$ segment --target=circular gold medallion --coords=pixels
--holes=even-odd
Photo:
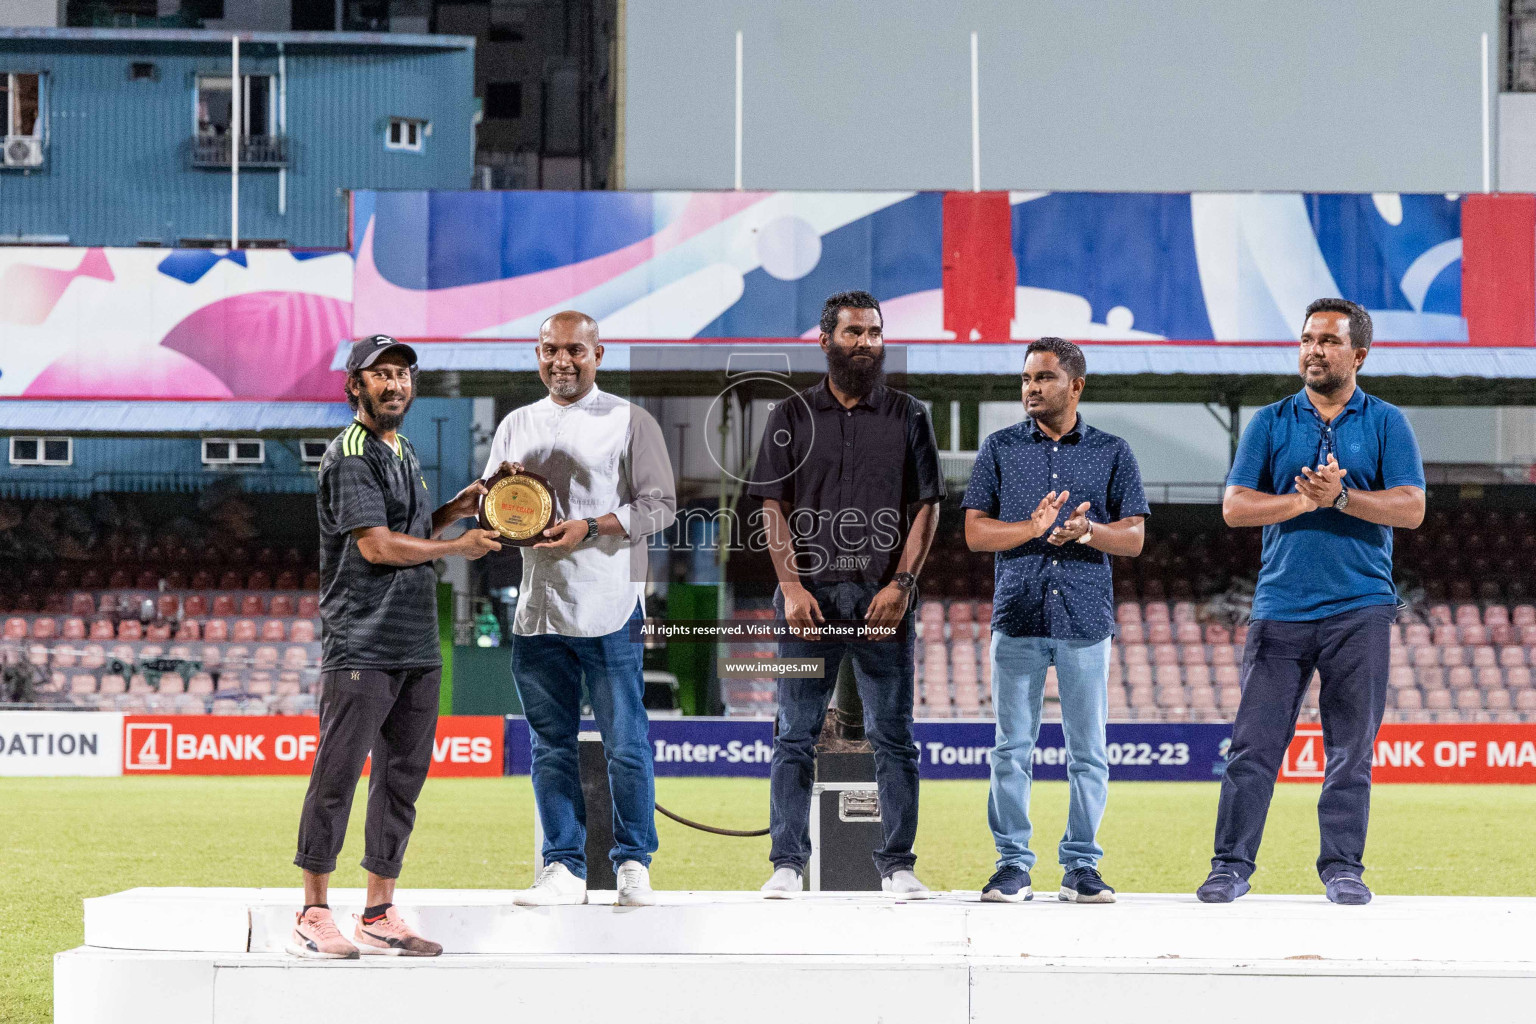
[[[547,485],[539,478],[526,474],[512,474],[491,485],[484,499],[483,511],[489,527],[513,542],[526,541],[539,535],[549,524],[553,516],[553,500]]]

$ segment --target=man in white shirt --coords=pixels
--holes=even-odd
[[[537,347],[539,371],[550,396],[511,412],[496,431],[484,476],[488,479],[504,465],[540,474],[550,483],[557,518],[539,543],[523,548],[523,573],[511,638],[513,676],[532,734],[532,783],[543,832],[543,867],[533,887],[518,894],[516,903],[534,906],[587,903],[585,810],[578,769],[578,747],[583,677],[604,745],[613,802],[614,864],[620,905],[650,905],[654,900],[647,869],[658,842],[654,824],[654,786],[646,710],[643,705],[642,645],[631,636],[631,624],[642,620],[648,537],[672,524],[676,511],[675,485],[661,429],[646,410],[600,390],[594,380],[603,355],[595,320],[568,310],[549,317],[541,327]]]

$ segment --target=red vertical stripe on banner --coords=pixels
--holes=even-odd
[[[1011,209],[1006,192],[946,192],[943,197],[943,327],[962,341],[976,340],[1008,341],[1014,309],[1016,272],[1011,243]]]
[[[1462,302],[1471,344],[1490,346],[1536,346],[1536,196],[1523,194],[1467,195],[1462,202]]]

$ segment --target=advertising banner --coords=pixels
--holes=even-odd
[[[307,775],[311,769],[318,743],[319,719],[314,716],[131,716],[122,717],[121,770],[126,775]],[[495,716],[446,716],[439,718],[433,750],[432,776],[497,776],[503,773],[503,722]]]
[[[122,774],[122,726],[124,714],[113,712],[0,711],[0,776],[115,776]]]
[[[1536,724],[1388,723],[1380,728],[1373,751],[1373,781],[1377,783],[1481,783],[1536,784]],[[1279,781],[1321,783],[1325,768],[1323,737],[1320,725],[1309,723],[1299,727],[1283,761]]]
[[[709,776],[768,777],[772,750],[772,721],[765,719],[658,718],[650,721],[651,749],[657,776]],[[1111,779],[1131,781],[1202,781],[1221,777],[1231,725],[1220,723],[1111,723],[1108,728]],[[990,720],[956,721],[918,721],[914,728],[922,777],[934,779],[989,778],[995,729]],[[1065,780],[1067,759],[1060,723],[1044,722],[1033,756],[1035,779]],[[508,774],[527,774],[531,764],[531,748],[526,720],[515,716],[507,718],[506,741]],[[596,724],[585,722],[582,729],[593,730]]]

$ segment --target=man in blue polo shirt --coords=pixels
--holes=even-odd
[[[1111,637],[1115,630],[1110,555],[1134,557],[1142,551],[1147,504],[1136,459],[1126,441],[1085,424],[1076,411],[1087,377],[1082,350],[1069,341],[1047,336],[1027,347],[1021,387],[1026,420],[985,438],[964,498],[966,543],[971,550],[997,552],[991,655],[996,726],[988,814],[999,857],[996,871],[983,890],[983,901],[1012,903],[1031,899],[1030,800],[1033,749],[1038,738],[1047,668],[1056,665],[1068,762],[1069,810],[1067,829],[1057,851],[1065,874],[1057,897],[1065,902],[1113,903],[1115,894],[1096,868],[1103,853],[1095,838],[1107,801],[1107,682]]]
[[[1317,865],[1329,901],[1356,906],[1370,902],[1371,893],[1362,880],[1371,783],[1371,751],[1386,706],[1391,628],[1398,602],[1392,574],[1393,528],[1418,528],[1425,512],[1424,474],[1415,435],[1400,409],[1363,393],[1355,379],[1372,343],[1372,323],[1365,309],[1344,299],[1320,299],[1309,305],[1300,342],[1299,368],[1305,387],[1297,394],[1259,410],[1244,433],[1227,481],[1222,513],[1229,527],[1263,527],[1262,562],[1243,659],[1242,694],[1220,796],[1211,873],[1196,893],[1202,902],[1228,903],[1248,891],[1276,778],[1314,668],[1321,676],[1320,708],[1327,767],[1318,807],[1322,847]]]

